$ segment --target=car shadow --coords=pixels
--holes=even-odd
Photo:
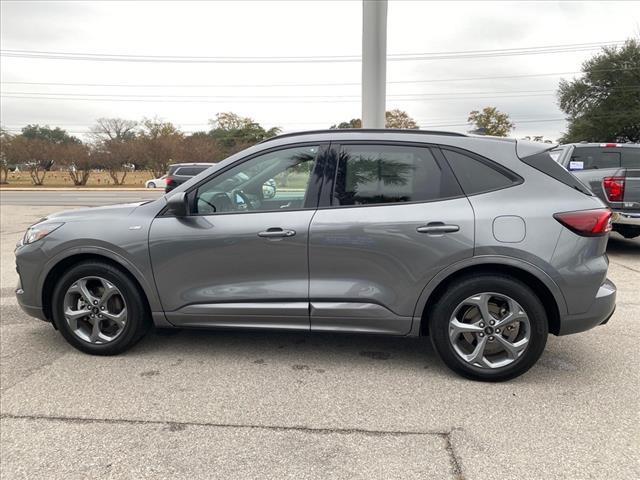
[[[293,370],[326,369],[347,363],[353,366],[361,365],[384,364],[385,368],[409,371],[426,370],[450,377],[450,373],[437,356],[428,338],[424,337],[403,337],[351,334],[296,332],[181,329],[153,329],[131,353],[135,355],[148,356],[159,356],[170,359],[205,358],[213,356],[227,358],[245,357],[257,364],[269,363],[274,364],[289,364]]]
[[[373,368],[382,368],[402,374],[416,375],[423,372],[433,379],[467,381],[447,368],[437,356],[428,337],[398,337],[377,335],[295,332],[181,329],[153,329],[128,355],[139,356],[159,363],[180,364],[184,362],[237,361],[252,363],[257,366],[268,365],[284,366],[295,370],[329,374],[346,365],[353,369],[369,372]],[[575,376],[581,369],[579,362],[572,364],[573,360],[558,360],[558,347],[555,339],[548,344],[545,352],[538,363],[530,372],[507,383],[546,384],[550,377]]]

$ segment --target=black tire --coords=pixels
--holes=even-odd
[[[150,182],[147,187],[147,188],[151,188],[155,189],[156,187],[156,186],[155,182]]]
[[[86,353],[96,355],[115,355],[126,351],[138,342],[149,329],[152,323],[147,309],[143,295],[136,283],[126,274],[116,267],[107,263],[95,261],[76,264],[64,273],[54,289],[52,297],[52,310],[53,320],[56,326],[68,343],[77,349]],[[73,333],[64,316],[64,298],[68,289],[80,278],[94,276],[103,277],[117,287],[125,301],[127,310],[127,321],[121,333],[111,342],[104,344],[94,344],[83,340]]]
[[[449,368],[466,378],[483,381],[505,381],[523,374],[533,366],[544,351],[548,334],[548,321],[545,309],[537,295],[524,283],[512,277],[498,274],[483,274],[472,277],[465,277],[449,287],[428,314],[429,318],[429,332],[434,349]],[[482,368],[466,362],[455,351],[449,337],[449,321],[455,310],[465,299],[483,292],[491,292],[508,296],[520,304],[528,315],[531,329],[530,338],[525,351],[511,364],[497,368]]]

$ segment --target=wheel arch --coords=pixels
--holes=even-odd
[[[567,312],[566,302],[559,287],[548,275],[537,267],[527,262],[504,257],[488,257],[480,259],[473,258],[455,265],[444,270],[431,280],[423,291],[415,309],[414,318],[420,325],[412,331],[422,336],[428,336],[428,318],[429,312],[437,302],[449,285],[463,277],[485,274],[500,274],[513,277],[528,285],[540,299],[546,311],[549,323],[549,332],[558,335],[560,328],[561,319]]]
[[[99,261],[110,265],[116,268],[129,277],[134,283],[142,296],[143,301],[147,308],[150,315],[154,312],[154,302],[156,299],[153,291],[150,292],[150,287],[140,272],[124,259],[118,255],[111,252],[101,251],[77,251],[73,252],[68,252],[64,255],[60,255],[50,262],[41,282],[41,298],[44,315],[50,321],[52,321],[52,300],[53,292],[56,282],[65,271],[81,262],[92,261]]]

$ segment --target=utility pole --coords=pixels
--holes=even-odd
[[[362,50],[362,128],[385,128],[386,78],[386,52],[387,30],[387,0],[363,0],[363,27]]]

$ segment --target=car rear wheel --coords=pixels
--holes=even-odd
[[[431,339],[435,349],[448,367],[467,378],[488,381],[503,381],[519,376],[533,366],[544,350],[548,333],[548,322],[545,310],[537,295],[524,283],[514,278],[500,275],[482,275],[466,278],[452,286],[445,292],[430,313],[429,328]]]
[[[63,274],[53,293],[52,302],[53,319],[60,332],[71,345],[84,352],[99,355],[115,355],[132,347],[147,331],[151,322],[137,285],[123,272],[111,265],[100,262],[88,262],[76,265]]]

